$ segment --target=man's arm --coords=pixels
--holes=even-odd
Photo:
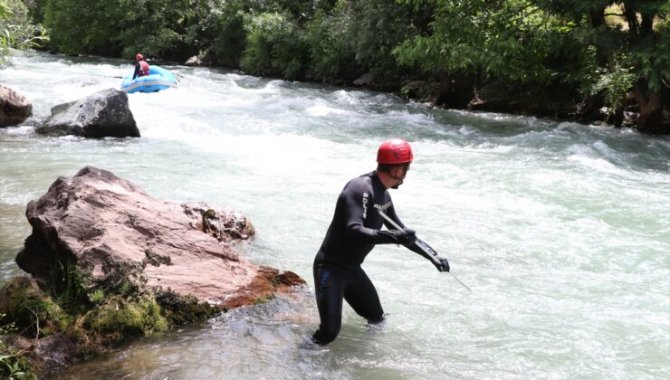
[[[431,247],[428,244],[414,236],[414,231],[405,227],[399,219],[399,218],[395,212],[393,205],[386,210],[378,210],[379,214],[383,217],[388,228],[392,228],[396,231],[411,231],[412,239],[403,243],[402,243],[405,247],[429,260],[440,272],[444,271],[449,272],[450,268],[447,258],[442,257]]]
[[[447,259],[438,255],[438,253],[431,248],[428,244],[419,239],[415,239],[417,240],[411,245],[405,245],[405,247],[429,260],[436,268],[439,272],[450,272],[450,267]]]
[[[344,208],[344,212],[346,220],[346,234],[348,238],[365,243],[372,244],[403,244],[402,238],[406,233],[402,231],[388,230],[381,230],[365,227],[364,221],[367,214],[377,212],[374,208],[371,192],[363,186],[356,184],[351,184],[345,188],[338,201],[342,203],[339,206]]]

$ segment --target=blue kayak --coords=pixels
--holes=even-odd
[[[132,79],[133,74],[130,74],[124,78],[121,85],[121,89],[127,93],[142,92],[155,92],[176,86],[176,76],[171,72],[158,66],[152,65],[149,69],[149,75]]]

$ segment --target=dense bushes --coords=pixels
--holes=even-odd
[[[244,24],[245,15],[244,8],[237,3],[235,6],[231,5],[210,15],[208,22],[211,38],[210,54],[214,64],[230,67],[237,67],[241,59],[244,48],[245,33]]]
[[[88,53],[109,56],[133,57],[136,51],[143,51],[145,55],[170,59],[181,59],[197,52],[199,36],[193,29],[198,27],[198,20],[207,14],[206,1],[192,0],[108,0],[101,1],[80,0],[48,0],[44,10],[44,23],[50,31],[53,49],[68,54]]]
[[[9,49],[25,49],[35,47],[47,40],[44,28],[31,22],[29,9],[19,0],[0,0],[0,63],[3,63],[3,58],[9,53]]]
[[[306,42],[309,48],[311,67],[311,74],[314,80],[335,81],[340,78],[345,81],[351,82],[364,73],[365,68],[355,62],[355,34],[353,30],[354,21],[350,13],[345,10],[339,10],[331,14],[321,11],[306,25]]]
[[[257,15],[251,15],[245,23],[246,39],[246,45],[240,63],[243,70],[255,75],[275,76],[289,79],[299,79],[306,65],[307,52],[304,34],[301,28],[286,15],[274,12],[276,13],[261,13]]]

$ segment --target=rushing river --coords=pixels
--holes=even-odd
[[[24,214],[28,202],[41,196],[58,176],[71,176],[86,165],[108,169],[159,198],[231,207],[250,217],[258,236],[239,248],[255,263],[297,272],[310,286],[289,297],[230,312],[197,327],[142,339],[94,361],[75,366],[58,378],[84,379],[668,379],[670,369],[670,139],[638,135],[628,130],[506,115],[434,109],[426,105],[407,103],[387,94],[259,78],[214,69],[167,66],[179,76],[179,86],[157,93],[128,95],[142,138],[92,140],[38,136],[30,126],[0,129],[0,283],[21,272],[13,260],[31,231]],[[396,246],[377,246],[363,265],[377,288],[389,320],[381,327],[371,328],[346,305],[340,337],[326,348],[314,349],[301,344],[317,328],[318,318],[313,298],[312,261],[330,222],[336,199],[346,180],[373,169],[378,143],[389,137],[403,137],[412,143],[416,159],[404,185],[390,192],[402,220],[451,261],[452,272],[473,290],[471,294],[447,273],[439,273],[422,257]],[[14,56],[0,72],[0,81],[31,99],[36,119],[47,116],[51,107],[110,87],[119,88],[122,76],[132,71],[131,63],[117,60],[73,58],[29,52]]]

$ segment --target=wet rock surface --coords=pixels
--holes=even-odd
[[[55,264],[71,258],[78,270],[89,280],[85,287],[94,287],[98,284],[111,281],[113,277],[132,275],[138,278],[125,278],[121,280],[136,283],[146,281],[145,285],[150,289],[170,290],[179,295],[192,295],[199,301],[225,308],[253,304],[255,299],[273,296],[274,292],[302,283],[302,279],[291,272],[281,273],[276,269],[254,265],[234,250],[235,243],[252,237],[255,231],[248,219],[235,211],[215,209],[203,203],[178,203],[156,199],[130,182],[120,178],[108,171],[87,166],[71,178],[60,177],[41,198],[28,204],[26,215],[34,231],[17,257],[19,266],[34,277],[43,288],[56,288],[51,279]]]

